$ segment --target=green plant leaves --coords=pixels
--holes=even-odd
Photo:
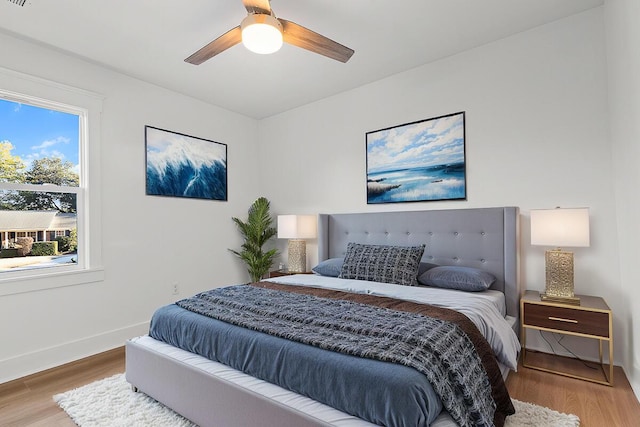
[[[265,197],[261,197],[253,202],[248,211],[248,217],[246,222],[236,217],[231,218],[244,238],[244,242],[241,247],[240,251],[228,249],[241,259],[247,266],[247,270],[253,282],[259,281],[269,270],[275,258],[280,253],[275,249],[271,249],[267,251],[263,251],[263,246],[273,237],[277,234],[277,229],[272,226],[273,220],[270,214],[270,203]]]

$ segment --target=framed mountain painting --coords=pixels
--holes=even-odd
[[[146,194],[151,195],[227,201],[227,145],[222,143],[170,131],[149,126],[145,126],[146,158]]]
[[[466,200],[465,120],[465,112],[451,114],[395,126],[366,133],[367,204],[451,200]]]

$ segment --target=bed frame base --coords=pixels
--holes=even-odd
[[[245,427],[250,426],[273,427],[318,427],[330,425],[292,408],[248,390],[196,368],[174,360],[160,353],[155,352],[129,340],[126,344],[126,378],[135,390],[143,392],[184,416],[201,427]]]

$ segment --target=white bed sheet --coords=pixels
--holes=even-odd
[[[282,276],[265,280],[276,283],[340,290],[355,293],[361,293],[395,298],[420,303],[424,303],[455,310],[467,316],[476,326],[491,346],[499,362],[513,370],[517,370],[517,361],[520,345],[518,338],[512,327],[512,322],[505,318],[505,295],[498,291],[489,290],[481,292],[466,292],[432,287],[412,286],[406,286],[361,280],[343,279],[312,274],[297,274],[299,275]]]

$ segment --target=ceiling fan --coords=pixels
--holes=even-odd
[[[242,0],[248,14],[243,20],[240,25],[230,30],[208,44],[187,58],[185,62],[198,65],[218,54],[241,42],[250,50],[259,53],[273,53],[279,49],[283,41],[321,55],[346,63],[355,51],[347,47],[297,24],[280,18],[276,18],[270,6],[270,0]]]

